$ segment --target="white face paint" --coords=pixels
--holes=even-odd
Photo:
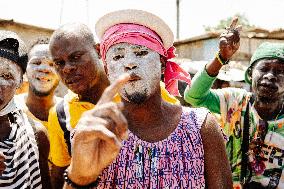
[[[161,68],[160,55],[156,52],[146,47],[137,45],[133,45],[128,43],[120,43],[112,46],[108,51],[106,57],[108,75],[110,82],[114,82],[119,76],[125,73],[129,73],[133,78],[127,83],[125,85],[121,92],[121,96],[128,101],[133,102],[139,104],[143,102],[156,92],[160,85],[159,84],[161,77]]]
[[[13,97],[15,93],[18,86],[20,85],[22,76],[22,72],[20,67],[15,63],[5,58],[0,57],[0,110],[2,110],[8,103]]]
[[[40,95],[44,96],[50,94],[57,86],[59,82],[59,78],[55,70],[53,61],[49,52],[49,48],[47,44],[40,44],[35,46],[31,49],[31,50],[29,54],[30,59],[28,63],[26,73],[27,73],[27,77],[33,92],[34,92],[38,95]]]

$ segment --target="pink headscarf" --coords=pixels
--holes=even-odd
[[[114,45],[120,43],[126,42],[131,44],[145,46],[150,49],[155,51],[166,58],[168,60],[175,57],[174,53],[175,49],[173,46],[168,49],[165,48],[160,37],[152,30],[144,26],[136,24],[118,24],[111,27],[105,32],[100,45],[100,50],[104,64],[106,64],[106,54],[109,48]],[[186,82],[190,85],[191,82],[190,75],[185,71],[177,64],[171,61],[167,61],[164,76],[164,80],[166,87],[170,94],[176,96],[180,96],[178,89],[178,79]]]

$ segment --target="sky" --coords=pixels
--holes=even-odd
[[[102,16],[107,13],[115,10],[131,8],[144,10],[155,14],[162,18],[170,26],[176,37],[176,0],[0,0],[1,4],[0,9],[0,19],[13,19],[14,21],[54,29],[65,23],[72,22],[81,22],[87,24],[94,31],[96,21]],[[204,26],[216,26],[221,19],[233,16],[237,13],[244,14],[248,19],[251,24],[270,30],[284,28],[284,0],[180,0],[180,39],[184,39],[199,35],[204,34]]]

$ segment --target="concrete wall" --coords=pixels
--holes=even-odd
[[[29,49],[39,38],[49,38],[53,32],[53,30],[49,29],[32,26],[27,25],[23,24],[16,23],[11,21],[2,22],[4,21],[0,22],[0,29],[3,30],[7,30],[12,31],[18,34],[26,44]]]

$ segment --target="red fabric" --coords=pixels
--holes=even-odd
[[[166,58],[167,60],[175,57],[174,53],[175,49],[173,46],[166,50],[159,36],[152,30],[144,26],[135,24],[117,24],[108,29],[105,33],[101,41],[100,50],[104,64],[106,64],[106,54],[109,48],[114,45],[120,43],[126,42],[127,43],[144,46],[150,49],[155,51]],[[176,96],[180,96],[178,89],[178,80],[186,81],[190,85],[190,75],[185,71],[177,64],[173,62],[167,61],[166,65],[164,81],[167,89],[169,93]]]

